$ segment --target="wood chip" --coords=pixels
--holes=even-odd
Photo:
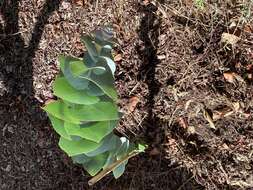
[[[244,80],[240,75],[239,75],[233,72],[225,72],[227,73],[223,73],[223,75],[226,81],[231,82],[229,83],[234,83],[235,82],[235,78],[238,82],[242,82],[243,84]]]
[[[122,55],[120,54],[116,54],[118,55],[114,56],[114,61],[117,62],[121,61],[122,59]]]
[[[150,4],[150,1],[148,0],[143,0],[142,3],[142,4],[146,6]]]
[[[194,126],[189,126],[187,130],[187,133],[191,135],[196,133],[196,130]]]
[[[131,98],[130,97],[129,102],[127,106],[127,113],[130,113],[134,111],[136,107],[139,102],[140,101],[138,97],[135,96]]]
[[[80,6],[84,6],[85,2],[84,0],[72,0],[72,3]]]
[[[230,72],[225,72],[227,73],[223,73],[223,75],[226,81],[228,81],[230,83],[234,83],[235,82],[234,78],[235,80],[234,75],[234,73]]]
[[[166,59],[166,55],[158,55],[157,58],[158,60],[162,60]]]
[[[236,112],[239,112],[241,108],[241,106],[239,102],[235,102],[234,104],[233,102],[233,107]]]
[[[244,30],[244,32],[252,33],[253,32],[253,28],[248,24],[246,25],[245,26],[243,30]]]

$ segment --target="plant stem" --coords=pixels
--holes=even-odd
[[[120,159],[121,160],[118,160],[110,165],[100,172],[90,180],[88,182],[89,185],[91,186],[98,182],[100,180],[116,168],[121,164],[127,160],[139,154],[140,152],[136,150],[133,151]]]

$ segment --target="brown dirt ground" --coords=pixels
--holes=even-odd
[[[70,1],[50,0],[2,0],[1,4],[0,21],[0,159],[0,190],[33,190],[31,189],[56,190],[102,189],[106,190],[127,189],[159,189],[163,190],[196,189],[253,189],[253,102],[252,97],[253,85],[253,19],[249,11],[253,12],[252,1],[241,0],[235,1],[207,0],[204,9],[196,7],[192,0],[183,0],[159,1],[155,6],[147,1],[139,2],[132,0],[111,0],[85,1],[83,6],[79,6]],[[115,50],[123,56],[117,63],[116,85],[121,99],[120,106],[125,110],[132,96],[140,99],[134,111],[124,116],[117,130],[123,135],[127,135],[134,140],[146,141],[150,146],[146,153],[131,159],[124,175],[117,181],[110,175],[93,187],[87,187],[87,180],[90,178],[81,167],[73,165],[71,161],[57,146],[58,137],[51,127],[45,113],[40,108],[46,101],[52,98],[51,84],[58,71],[57,58],[61,53],[77,56],[81,56],[84,48],[80,42],[80,35],[107,24],[113,24],[119,44]],[[227,45],[221,42],[221,37],[224,32],[240,36],[240,41],[233,45]],[[223,77],[226,72],[233,78],[230,82]],[[215,129],[209,127],[214,123]]]

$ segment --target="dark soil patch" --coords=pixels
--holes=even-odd
[[[253,105],[252,101],[253,27],[253,20],[249,12],[253,10],[251,1],[207,1],[203,9],[197,8],[191,0],[157,2],[157,5],[140,3],[133,1],[89,1],[82,7],[68,1],[32,0],[1,0],[0,25],[0,123],[1,128],[0,145],[0,189],[53,189],[57,190],[98,189],[172,189],[253,189]],[[46,101],[52,98],[51,85],[58,71],[57,58],[61,53],[77,56],[81,55],[84,48],[80,42],[80,35],[112,22],[119,42],[116,52],[122,54],[122,60],[117,63],[116,83],[121,99],[120,106],[125,109],[130,98],[136,96],[141,100],[133,112],[124,116],[118,128],[118,132],[135,140],[146,141],[150,146],[146,153],[131,159],[124,176],[116,181],[110,175],[93,187],[87,187],[87,180],[90,178],[81,167],[73,165],[71,161],[57,146],[58,137],[52,129],[46,115],[40,108]],[[233,46],[220,43],[223,32],[238,35],[242,39]],[[234,73],[234,83],[229,83],[224,77],[224,73]],[[207,120],[208,116],[212,119],[216,129],[210,128],[210,124]]]

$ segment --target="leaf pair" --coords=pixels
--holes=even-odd
[[[80,91],[85,90],[86,96],[90,98],[93,96],[100,96],[105,95],[109,97],[115,101],[117,100],[117,94],[114,85],[114,79],[110,65],[111,63],[110,59],[100,57],[97,59],[96,66],[90,63],[85,63],[85,62],[75,58],[61,56],[59,60],[61,69],[64,76],[65,80],[67,80],[69,84],[72,88]],[[54,90],[56,96],[59,95],[56,90],[59,90],[62,85],[62,77],[55,82]],[[71,88],[68,86],[69,90]]]

